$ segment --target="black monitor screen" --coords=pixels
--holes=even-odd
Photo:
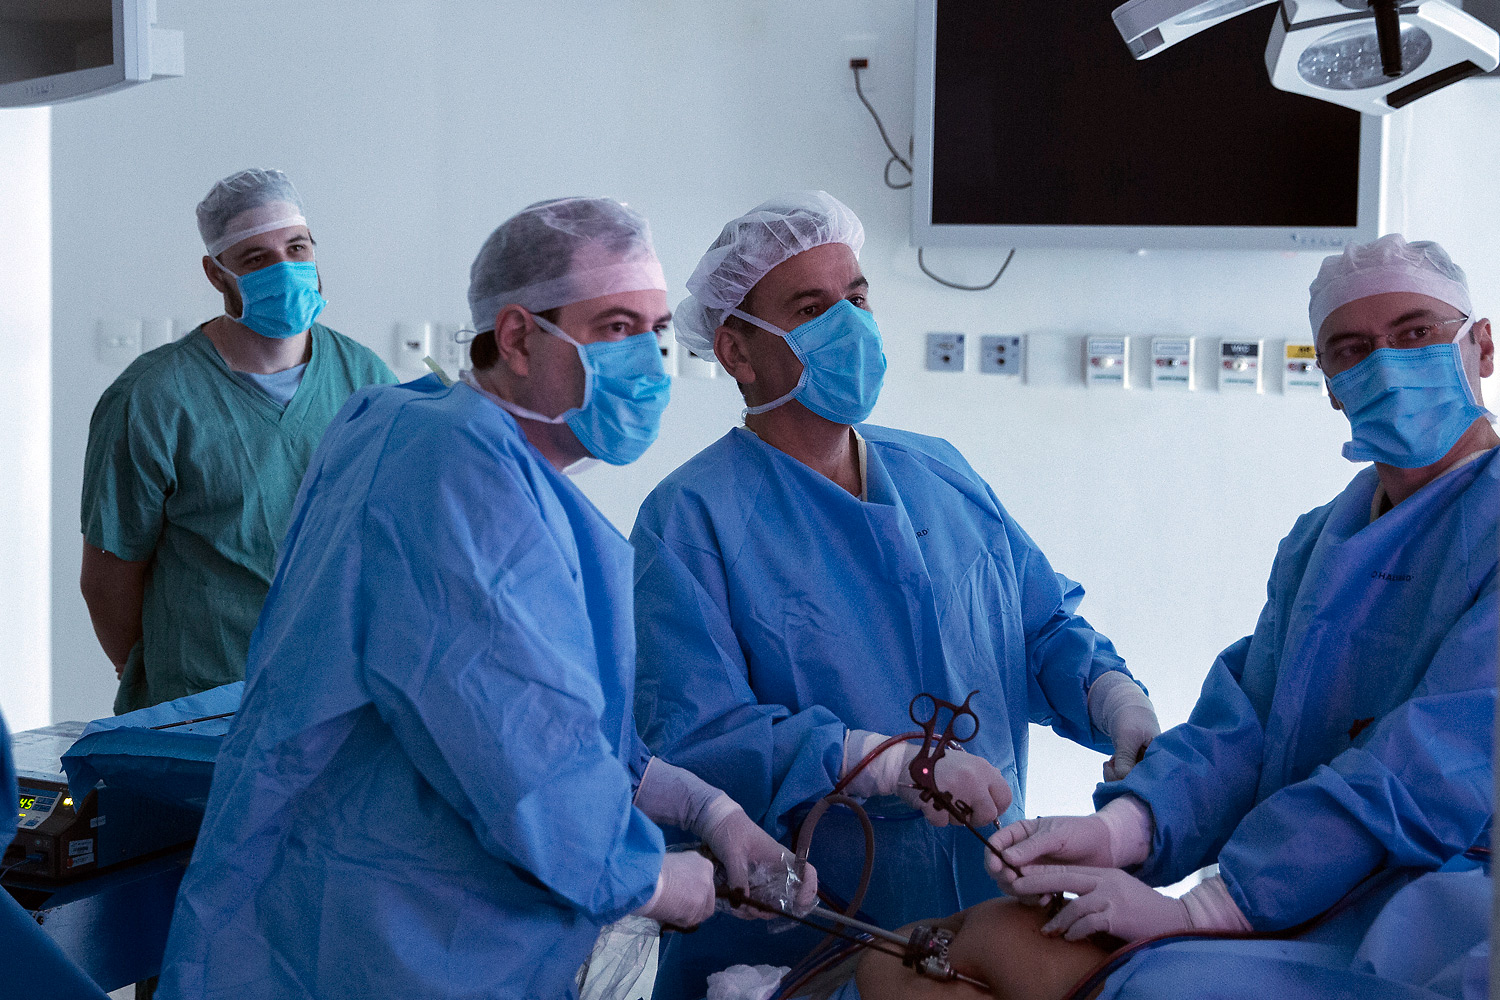
[[[938,0],[936,30],[932,220],[935,225],[1313,227],[1357,226],[1361,115],[1351,110],[1273,89],[1263,60],[1277,5],[1262,8],[1213,27],[1148,60],[1133,61],[1109,14],[1121,0],[1068,0],[1040,3]]]

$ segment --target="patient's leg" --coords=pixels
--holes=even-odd
[[[949,957],[955,970],[990,984],[993,997],[1020,1000],[1053,1000],[1061,998],[1109,954],[1092,942],[1070,942],[1038,933],[1048,917],[1042,909],[1024,906],[1010,898],[990,900],[946,919],[924,922],[955,931]],[[870,951],[860,964],[856,977],[862,1000],[957,1000],[984,996],[984,992],[962,983],[941,983],[923,977],[901,965],[897,958]]]

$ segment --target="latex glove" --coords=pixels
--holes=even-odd
[[[937,787],[973,808],[971,822],[978,827],[994,823],[1012,802],[1012,792],[1001,771],[982,757],[950,748],[936,767],[935,776]],[[920,801],[920,791],[912,786],[908,766],[921,748],[911,743],[900,743],[873,760],[847,787],[849,794],[864,798],[896,794],[923,814],[933,825],[943,827],[953,821],[949,814],[934,803]],[[852,729],[846,738],[843,774],[847,775],[870,753],[889,738],[881,734]]]
[[[1061,936],[1070,941],[1079,941],[1102,931],[1128,942],[1165,934],[1181,933],[1193,929],[1186,903],[1158,892],[1120,869],[1043,865],[1025,869],[1014,887],[1023,894],[1044,897],[1062,893],[1076,893],[1078,898],[1073,899],[1040,930],[1045,936]]]
[[[653,897],[634,914],[657,921],[662,924],[685,928],[695,927],[713,915],[716,901],[713,866],[709,859],[696,852],[671,852],[664,855],[662,867]]]
[[[986,852],[986,869],[1002,890],[1011,895],[1027,895],[1016,884],[1017,870],[1042,863],[1107,868],[1123,868],[1144,862],[1149,856],[1153,823],[1148,807],[1134,796],[1126,794],[1112,801],[1093,815],[1029,818],[1006,826],[990,838],[990,843],[1000,849],[1006,865],[990,852]]]
[[[709,807],[706,829],[696,831],[725,869],[728,886],[743,890],[753,898],[803,917],[817,904],[817,874],[812,865],[806,864],[798,873],[795,855],[768,834],[725,794],[721,793],[723,799]],[[747,919],[774,919],[776,915],[748,907],[741,907],[731,911],[737,916]]]
[[[1114,748],[1114,756],[1103,764],[1104,781],[1109,782],[1123,779],[1143,757],[1147,747],[1161,731],[1154,707],[1139,685],[1121,671],[1110,671],[1100,676],[1089,689],[1087,702],[1090,719],[1096,727],[1109,735]]]
[[[654,757],[649,762],[635,797],[635,806],[659,824],[676,826],[701,838],[725,868],[729,887],[746,891],[757,900],[790,909],[800,917],[816,903],[817,875],[809,864],[799,878],[786,878],[787,872],[795,872],[795,857],[754,823],[728,795],[684,769]],[[772,918],[761,911],[745,908],[735,911],[738,916]]]

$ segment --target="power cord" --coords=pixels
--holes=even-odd
[[[935,274],[925,265],[923,248],[918,248],[918,264],[923,273],[932,280],[946,287],[963,291],[976,292],[988,290],[996,285],[1010,265],[1016,253],[1016,249],[1012,248],[1001,267],[990,281],[982,285],[965,285],[949,281]]]
[[[853,73],[856,95],[867,110],[876,125],[882,140],[890,154],[883,171],[883,180],[887,187],[897,190],[912,188],[914,171],[909,158],[901,155],[890,139],[881,117],[863,92],[860,73],[869,65],[868,58],[850,58],[850,67]],[[1016,249],[1012,248],[1001,267],[990,281],[982,285],[966,285],[950,281],[937,275],[926,266],[923,248],[918,248],[918,264],[920,269],[928,278],[945,287],[961,291],[976,292],[984,291],[994,287],[1006,272],[1016,253]],[[890,172],[893,165],[898,165],[908,173],[908,179],[902,183],[895,183],[891,180]]]
[[[890,153],[890,159],[886,162],[883,174],[885,184],[892,189],[900,190],[911,188],[913,169],[909,159],[901,155],[891,141],[882,120],[874,107],[863,92],[861,82],[861,71],[868,67],[868,58],[851,58],[850,65],[854,78],[856,94],[875,122],[881,138]],[[908,179],[903,183],[893,183],[890,177],[890,168],[898,163],[908,174]]]

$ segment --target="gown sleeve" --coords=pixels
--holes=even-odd
[[[1255,802],[1260,784],[1270,692],[1246,690],[1246,677],[1275,680],[1275,652],[1281,648],[1280,595],[1301,572],[1298,558],[1305,532],[1300,524],[1281,544],[1267,583],[1267,597],[1253,634],[1237,641],[1221,652],[1209,671],[1188,721],[1157,736],[1143,759],[1123,781],[1101,784],[1093,795],[1097,809],[1123,794],[1132,794],[1149,805],[1154,823],[1150,857],[1134,872],[1151,885],[1171,885],[1213,861]]]
[[[529,874],[567,904],[596,920],[611,921],[649,901],[659,874],[663,848],[661,831],[632,805],[633,785],[626,766],[601,731],[603,696],[582,590],[537,502],[536,489],[519,460],[475,437],[454,437],[438,449],[415,433],[383,457],[364,516],[357,640],[370,699],[422,776],[469,823],[485,850]],[[391,440],[403,440],[399,422]]]
[[[1108,735],[1093,725],[1088,712],[1087,690],[1100,675],[1115,670],[1131,675],[1109,639],[1095,630],[1078,611],[1085,588],[1054,570],[1039,547],[999,504],[991,492],[991,498],[1001,511],[1020,590],[1022,623],[1025,635],[1028,670],[1028,703],[1031,722],[1052,727],[1057,733],[1080,744],[1109,754],[1113,749]]]
[[[1412,697],[1370,726],[1353,745],[1305,779],[1274,793],[1249,812],[1218,857],[1222,876],[1235,902],[1256,929],[1268,931],[1293,926],[1327,910],[1378,867],[1436,869],[1477,843],[1490,825],[1493,812],[1493,743],[1496,687],[1495,660],[1500,637],[1500,598],[1493,571],[1475,602],[1446,635]]]
[[[164,524],[167,499],[176,486],[167,427],[150,400],[138,398],[134,381],[122,376],[101,398],[92,414],[86,451],[81,506],[82,531],[87,543],[127,561],[144,561],[152,556]]]
[[[1144,759],[1124,780],[1100,785],[1093,798],[1097,809],[1125,793],[1136,795],[1149,806],[1154,822],[1150,857],[1135,873],[1150,885],[1171,885],[1212,861],[1253,803],[1258,789],[1264,739],[1264,724],[1241,685],[1248,659],[1261,653],[1261,637],[1269,632],[1269,604],[1254,635],[1237,641],[1221,653],[1210,670],[1189,720],[1155,738]]]
[[[779,838],[786,833],[785,815],[801,804],[817,800],[832,790],[841,769],[845,726],[830,710],[816,705],[795,714],[787,706],[760,703],[752,689],[747,659],[730,622],[724,561],[705,522],[674,515],[672,544],[663,540],[662,518],[649,499],[630,537],[636,553],[637,686],[636,714],[642,735],[658,755],[728,793],[771,834]]]

